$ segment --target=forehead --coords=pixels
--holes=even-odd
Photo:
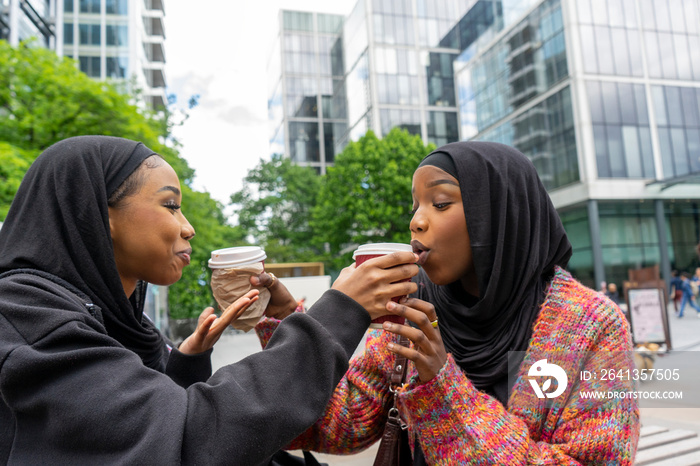
[[[455,187],[459,190],[459,184],[458,180],[448,173],[438,167],[430,165],[425,165],[416,170],[413,176],[413,182],[412,191],[416,191],[418,189],[429,189],[437,186],[450,187]]]

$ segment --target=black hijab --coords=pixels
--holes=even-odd
[[[130,302],[124,291],[116,266],[109,226],[108,199],[135,169],[154,152],[141,143],[115,137],[101,136],[81,136],[63,140],[46,149],[29,168],[14,199],[0,234],[0,272],[27,268],[42,271],[59,277],[81,290],[100,308],[107,332],[127,348],[138,354],[147,366],[162,370],[164,342],[160,334],[143,314],[144,282],[139,285]]]
[[[458,282],[445,286],[438,286],[429,281],[422,270],[418,295],[435,305],[445,346],[476,387],[493,394],[504,404],[507,399],[508,351],[526,351],[534,324],[556,265],[565,267],[573,251],[559,217],[532,163],[516,149],[502,144],[483,142],[458,142],[445,145],[428,155],[419,166],[434,165],[455,177],[459,182],[480,294],[478,298],[468,295]]]

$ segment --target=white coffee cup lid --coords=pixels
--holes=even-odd
[[[209,267],[213,269],[228,268],[249,265],[262,261],[267,257],[265,252],[261,247],[255,246],[245,246],[228,248],[211,251],[211,257],[208,262]]]
[[[410,252],[414,249],[408,244],[400,243],[367,243],[358,247],[353,254],[353,260],[359,255],[373,255],[388,254],[399,251],[406,251]]]

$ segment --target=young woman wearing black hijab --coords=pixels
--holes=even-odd
[[[196,332],[174,349],[143,313],[144,282],[167,285],[178,280],[191,255],[190,242],[195,232],[180,210],[181,196],[179,181],[173,169],[143,144],[115,137],[87,136],[67,139],[48,148],[27,172],[0,232],[0,464],[266,464],[271,456],[318,418],[372,318],[378,316],[391,296],[416,290],[416,284],[393,282],[417,274],[413,253],[398,254],[344,270],[333,286],[307,313],[292,313],[296,303],[282,285],[265,274],[257,278],[270,286],[271,298],[266,314],[285,319],[263,351],[211,374],[210,351],[225,327],[258,297],[254,290],[216,317],[210,307],[202,313]]]
[[[639,412],[635,399],[621,398],[588,401],[580,394],[586,391],[628,391],[631,385],[621,380],[581,382],[579,376],[581,370],[627,368],[632,364],[630,330],[623,314],[611,301],[577,282],[565,269],[572,251],[559,217],[531,162],[517,150],[504,145],[485,142],[459,142],[443,146],[427,156],[413,175],[413,217],[410,224],[413,249],[419,256],[418,292],[400,303],[387,303],[388,312],[405,316],[413,325],[384,324],[384,329],[371,332],[364,353],[351,361],[350,369],[337,388],[324,416],[310,430],[287,446],[344,455],[364,449],[380,439],[393,398],[388,389],[396,353],[410,359],[408,383],[398,391],[398,409],[412,440],[413,464],[454,465],[597,464],[632,465],[639,434]],[[549,384],[535,376],[539,367],[550,376],[563,374],[551,368],[556,363],[566,375]],[[413,343],[408,347],[399,345],[397,335],[407,336]]]

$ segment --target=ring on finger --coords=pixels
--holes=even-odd
[[[433,328],[438,328],[438,320],[436,316],[435,320],[431,321],[430,324]]]

